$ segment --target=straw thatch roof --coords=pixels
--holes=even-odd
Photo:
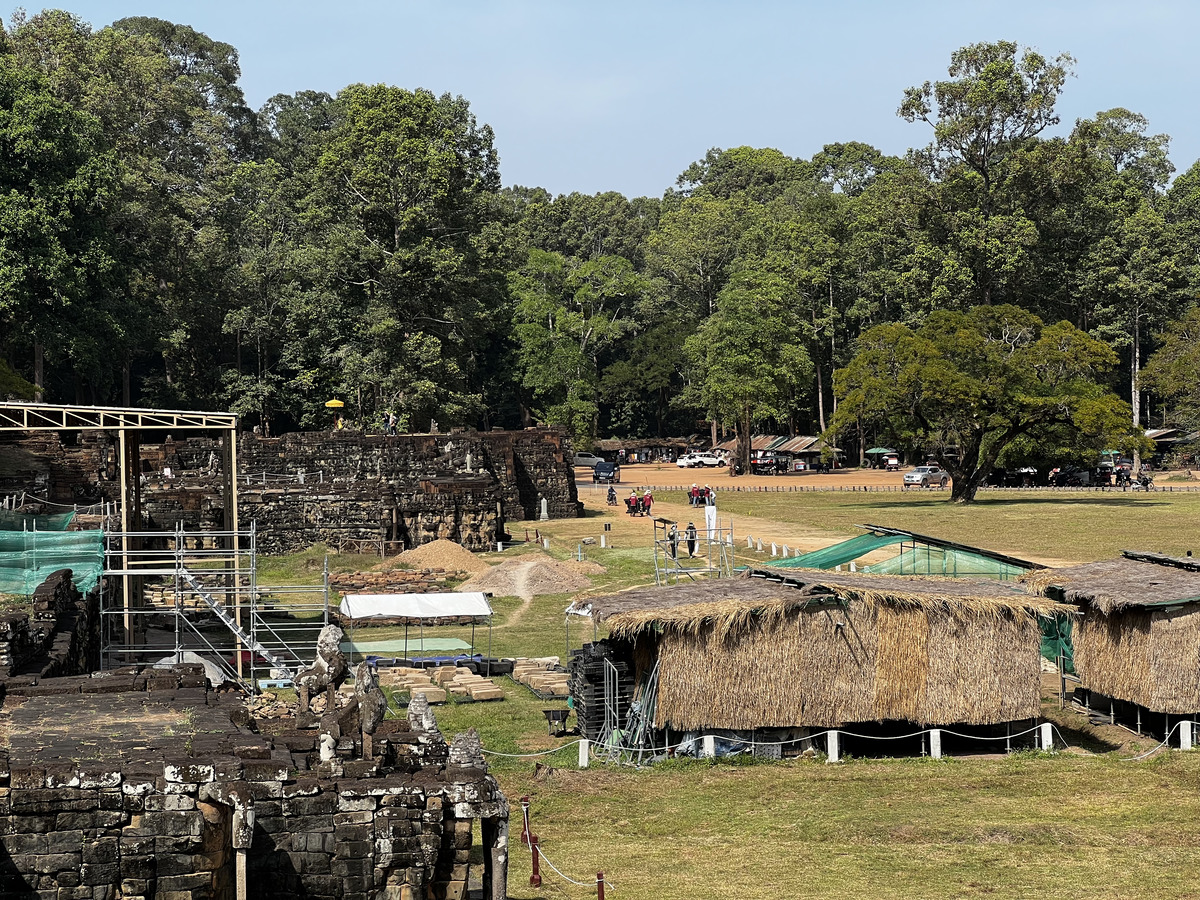
[[[936,577],[891,576],[816,570],[762,568],[755,572],[768,577],[746,577],[698,583],[633,589],[581,601],[572,608],[579,612],[586,606],[598,621],[607,622],[613,636],[630,637],[647,628],[693,632],[708,624],[717,625],[722,633],[737,630],[756,618],[773,619],[791,611],[825,604],[844,605],[850,601],[932,612],[989,617],[1017,612],[1047,615],[1070,609],[1046,597],[1031,596],[1007,584]]]
[[[608,623],[611,634],[636,642],[635,659],[658,659],[659,667],[655,725],[680,730],[708,728],[831,727],[851,722],[901,720],[927,724],[991,724],[1037,716],[1039,707],[1040,631],[1036,615],[1066,611],[1070,607],[996,583],[788,569],[780,578],[750,577],[628,591],[589,600],[592,615]]]
[[[1161,608],[1200,601],[1200,561],[1126,551],[1121,558],[1034,573],[1023,579],[1032,591],[1041,595],[1080,605],[1089,605],[1106,614],[1137,608]]]

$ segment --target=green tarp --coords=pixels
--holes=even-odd
[[[1073,662],[1072,619],[1067,616],[1041,617],[1041,655],[1058,666],[1061,662],[1062,671],[1068,674],[1075,674]]]
[[[37,515],[10,510],[0,509],[0,531],[30,531],[65,532],[76,515],[74,511],[62,514],[42,515]]]
[[[99,530],[66,532],[58,531],[16,531],[0,530],[0,593],[29,595],[52,573],[64,568],[72,570],[74,583],[79,590],[86,593],[96,586],[103,570],[104,555],[103,532]]]
[[[804,568],[827,569],[846,564],[874,550],[887,546],[897,544],[910,539],[906,536],[894,535],[879,535],[868,532],[835,545],[802,555],[772,562],[772,566],[782,568]]]
[[[935,547],[919,546],[880,563],[859,567],[859,571],[872,574],[905,575],[930,575],[954,577],[983,577],[1004,581],[1013,579],[1023,574],[1027,570],[991,558],[967,551]]]

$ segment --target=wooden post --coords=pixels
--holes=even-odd
[[[839,732],[831,729],[827,733],[827,762],[835,763],[840,761]]]
[[[941,729],[930,729],[929,737],[930,747],[930,756],[934,759],[942,759],[942,754]]]
[[[602,871],[597,873],[596,879],[597,891],[597,896],[598,900],[605,900],[605,887],[604,874]]]
[[[539,839],[537,835],[530,835],[529,841],[532,854],[532,870],[530,878],[530,885],[533,887],[540,887],[542,883],[540,872],[539,845]]]

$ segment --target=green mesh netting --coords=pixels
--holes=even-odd
[[[77,513],[73,511],[61,514],[43,515],[37,515],[10,510],[0,509],[0,531],[36,531],[65,532]]]
[[[826,569],[846,564],[876,549],[903,542],[907,537],[896,535],[880,535],[868,533],[831,546],[802,555],[772,562],[772,566],[782,568],[807,568]]]
[[[954,577],[979,577],[1004,581],[1014,579],[1025,573],[1025,569],[969,551],[935,547],[919,546],[880,563],[859,567],[859,571],[874,574],[903,575],[934,575]]]
[[[95,586],[103,570],[104,555],[103,532],[98,530],[68,532],[44,531],[14,531],[0,530],[0,593],[31,595],[38,585],[54,572],[66,568],[72,569],[75,586],[85,594]]]
[[[1068,674],[1076,675],[1073,662],[1072,620],[1067,615],[1041,617],[1041,656],[1059,665],[1060,657],[1062,670]]]

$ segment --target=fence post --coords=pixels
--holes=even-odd
[[[1193,723],[1189,720],[1183,720],[1179,723],[1180,731],[1180,750],[1191,750],[1193,747]]]
[[[840,761],[839,732],[831,729],[827,733],[827,761],[832,763]]]
[[[597,873],[596,879],[597,891],[597,896],[598,900],[605,900],[605,887],[604,874],[602,871]]]
[[[702,743],[701,756],[705,758],[713,758],[716,756],[715,745],[715,737],[712,735],[704,735],[702,738]]]
[[[929,736],[930,746],[930,756],[934,759],[942,759],[942,753],[941,730],[936,728],[930,730]]]
[[[589,765],[589,743],[588,739],[584,738],[579,741],[578,760],[579,769],[587,769]]]
[[[530,796],[522,796],[520,799],[522,810],[522,830],[519,839],[522,844],[528,845],[530,836],[529,829],[529,820]]]
[[[1043,722],[1039,727],[1041,738],[1041,750],[1050,751],[1054,749],[1052,733],[1052,724],[1048,722]]]
[[[530,878],[530,885],[534,887],[540,887],[542,883],[542,879],[540,873],[539,846],[539,839],[537,835],[530,835],[529,843],[532,854],[532,870]]]

